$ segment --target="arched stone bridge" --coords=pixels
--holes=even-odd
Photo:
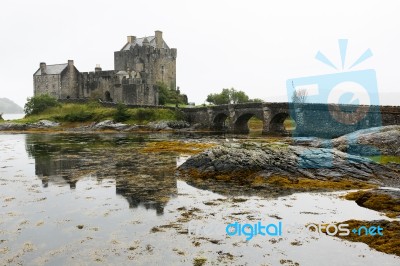
[[[223,131],[231,133],[249,133],[248,122],[251,117],[256,117],[263,121],[263,134],[288,134],[284,127],[283,123],[286,118],[290,117],[294,119],[296,123],[296,130],[291,133],[300,136],[318,136],[330,138],[349,133],[357,130],[376,126],[387,125],[400,125],[400,107],[388,106],[370,106],[348,105],[322,104],[304,104],[282,103],[247,103],[245,104],[233,104],[194,108],[186,108],[182,109],[191,124],[201,124],[208,129],[218,131]]]

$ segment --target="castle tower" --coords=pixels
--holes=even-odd
[[[114,65],[115,71],[127,71],[128,68],[136,73],[139,73],[143,80],[142,82],[151,85],[155,85],[159,83],[164,83],[171,88],[176,88],[176,62],[177,50],[174,48],[170,48],[164,40],[162,31],[156,30],[154,36],[150,36],[139,38],[132,36],[127,36],[127,42],[120,51],[114,52]]]

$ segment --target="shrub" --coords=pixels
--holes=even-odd
[[[175,113],[175,119],[178,120],[185,120],[186,118],[185,114],[181,111],[180,110],[176,110],[174,111]]]
[[[158,111],[151,109],[147,109],[141,108],[136,110],[135,117],[136,120],[141,122],[143,121],[147,121],[156,120],[156,112]]]
[[[126,105],[122,104],[123,103],[118,103],[116,113],[115,113],[113,118],[115,122],[123,122],[129,119],[130,117],[130,115],[128,114]]]
[[[88,112],[83,110],[79,110],[70,113],[64,116],[63,121],[70,122],[82,122],[91,121],[93,117],[93,113]]]
[[[59,106],[59,104],[56,99],[46,94],[41,95],[28,98],[26,103],[24,107],[24,111],[26,115],[31,115],[38,114],[46,110],[47,109],[52,107]]]

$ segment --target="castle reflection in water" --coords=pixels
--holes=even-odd
[[[176,166],[177,156],[172,154],[142,153],[141,148],[150,140],[143,136],[139,136],[119,134],[102,135],[94,134],[87,135],[29,134],[26,137],[26,150],[29,156],[35,159],[35,174],[41,180],[44,187],[51,186],[68,186],[72,189],[75,189],[79,180],[89,176],[97,178],[98,180],[109,179],[115,180],[116,188],[116,194],[122,195],[129,203],[130,208],[143,207],[156,210],[157,214],[162,214],[169,199],[177,194],[177,182],[174,174]]]

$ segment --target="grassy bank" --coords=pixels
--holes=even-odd
[[[14,122],[23,123],[33,123],[44,119],[63,123],[86,122],[96,122],[114,118],[117,112],[117,109],[113,107],[104,107],[98,103],[87,103],[83,104],[73,103],[63,103],[58,106],[49,108],[38,114],[27,116],[25,118],[17,120]],[[123,123],[132,124],[146,124],[151,121],[156,121],[167,120],[172,121],[177,120],[181,120],[182,116],[179,112],[167,109],[155,108],[125,108],[126,119]]]

